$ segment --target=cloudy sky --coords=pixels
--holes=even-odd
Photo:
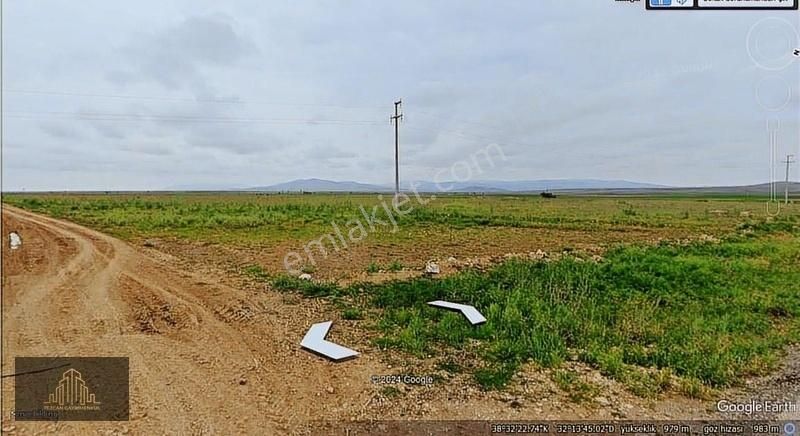
[[[133,2],[10,0],[4,2],[4,103],[3,190],[94,189],[159,189],[175,187],[248,187],[312,177],[386,184],[393,183],[393,128],[388,122],[395,98],[403,98],[406,120],[401,126],[401,174],[404,179],[432,179],[436,172],[495,142],[509,158],[479,178],[511,180],[554,178],[621,179],[684,186],[768,182],[770,171],[769,128],[777,130],[779,154],[800,153],[800,59],[792,56],[800,23],[797,12],[694,11],[685,13],[645,11],[643,4],[608,0],[442,1],[137,1]]]

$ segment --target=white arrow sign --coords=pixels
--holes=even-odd
[[[332,325],[332,321],[328,321],[320,323],[313,324],[300,343],[301,347],[315,353],[323,356],[334,361],[342,361],[357,356],[359,353],[353,350],[325,340],[326,335]]]
[[[447,309],[460,311],[468,320],[473,325],[477,325],[485,323],[486,319],[476,308],[472,306],[448,302],[446,301],[437,300],[428,303],[429,305]]]

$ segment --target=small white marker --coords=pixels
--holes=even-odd
[[[19,248],[22,244],[22,240],[20,236],[17,232],[11,232],[9,235],[9,241],[11,250],[15,250]]]

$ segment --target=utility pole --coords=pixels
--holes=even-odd
[[[390,117],[390,121],[394,124],[395,128],[395,192],[394,201],[396,202],[400,192],[399,183],[399,121],[403,119],[403,115],[400,111],[402,106],[402,100],[399,100],[393,103],[395,108],[394,115]]]
[[[795,163],[794,157],[793,153],[786,156],[786,160],[781,163],[786,163],[785,184],[785,204],[789,205],[788,204],[789,200],[788,201],[789,185],[789,172],[790,164]]]

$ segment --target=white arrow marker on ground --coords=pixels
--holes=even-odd
[[[460,304],[437,300],[428,303],[429,305],[447,309],[460,311],[468,320],[473,325],[478,325],[486,322],[486,318],[473,306]]]
[[[310,351],[323,356],[334,361],[342,361],[357,356],[359,353],[353,350],[325,340],[326,335],[332,325],[332,321],[313,324],[305,335],[300,344],[304,348]]]

